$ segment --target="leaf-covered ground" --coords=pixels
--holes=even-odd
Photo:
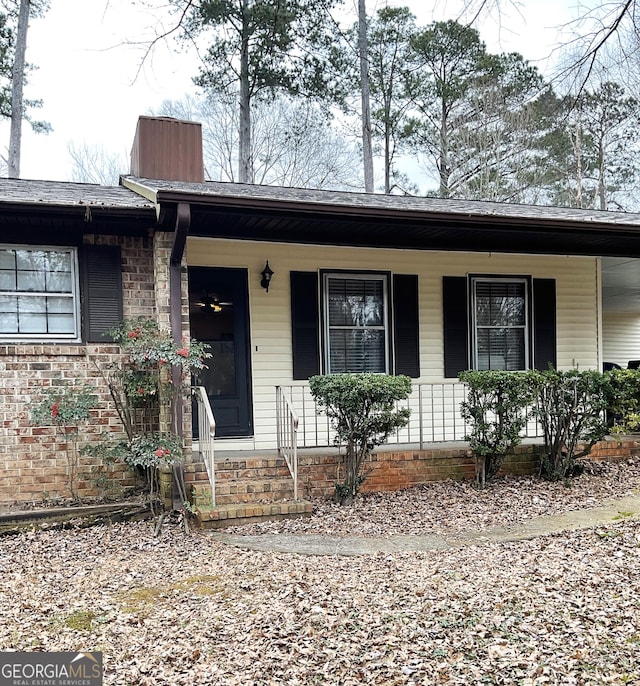
[[[442,551],[347,557],[320,557],[242,551],[215,541],[204,531],[186,537],[177,525],[165,525],[157,539],[149,522],[79,530],[33,532],[0,539],[0,650],[103,650],[106,684],[260,686],[264,685],[447,684],[640,684],[640,520],[627,516],[606,526],[514,543],[482,545]],[[422,532],[436,514],[448,511],[446,527],[497,523],[494,509],[534,513],[539,499],[554,500],[557,486],[533,484],[526,479],[499,482],[487,496],[451,483],[433,488],[441,509],[430,515],[422,510],[431,500],[411,492],[368,499],[373,523],[366,524],[366,508],[348,514],[366,530],[378,531],[385,512],[396,512],[389,526],[408,533],[418,518]],[[585,507],[636,488],[633,461],[560,491],[565,507]],[[330,517],[315,530],[334,533],[347,525]],[[578,495],[588,481],[591,494]]]
[[[254,535],[264,533],[290,533],[329,534],[335,536],[387,536],[407,534],[453,534],[465,530],[481,530],[486,527],[512,525],[534,517],[557,514],[578,509],[593,507],[609,499],[621,497],[640,491],[640,457],[636,457],[617,463],[586,463],[587,470],[579,477],[568,482],[548,482],[535,477],[504,477],[485,490],[478,491],[472,481],[456,482],[447,481],[427,484],[399,492],[366,494],[358,498],[352,507],[342,507],[328,500],[319,500],[314,503],[314,515],[310,518],[285,520],[241,527],[229,527],[226,531]]]

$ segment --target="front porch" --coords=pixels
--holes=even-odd
[[[193,503],[201,510],[216,511],[234,505],[269,505],[259,516],[286,514],[272,511],[271,503],[301,502],[307,498],[330,497],[340,479],[341,460],[329,419],[319,411],[307,385],[275,386],[271,404],[263,403],[262,424],[273,427],[266,434],[247,439],[217,437],[216,422],[207,392],[203,386],[194,387],[197,442],[194,447]],[[464,384],[453,383],[415,384],[411,396],[401,404],[411,410],[411,418],[407,426],[393,435],[371,455],[368,469],[371,473],[365,485],[369,490],[395,490],[438,478],[461,478],[474,473],[473,461],[463,440],[467,430],[458,408],[465,395]]]
[[[340,480],[340,460],[337,448],[301,449],[298,453],[298,500],[294,499],[293,482],[284,458],[275,451],[217,451],[215,459],[215,482],[216,504],[212,504],[212,488],[202,462],[196,463],[197,473],[192,488],[193,503],[197,508],[200,521],[205,527],[220,527],[253,523],[258,521],[310,515],[313,509],[312,500],[333,497],[336,482]],[[425,450],[409,445],[383,446],[372,453],[368,466],[370,471],[361,492],[401,490],[426,483],[447,480],[471,480],[475,478],[474,459],[465,442],[436,443]],[[524,475],[537,473],[542,446],[539,442],[527,441],[506,458],[502,473]],[[608,438],[596,446],[590,457],[597,461],[619,460],[638,453],[639,446],[635,438]],[[194,461],[201,459],[194,454]]]
[[[215,420],[203,389],[196,389],[200,436],[194,447],[191,495],[200,520],[206,526],[222,526],[295,516],[305,516],[312,512],[312,499],[333,497],[336,483],[342,480],[340,450],[333,443],[333,435],[327,418],[319,413],[306,385],[275,388],[274,420],[277,436],[277,448],[237,449],[237,441],[215,438]],[[464,384],[452,383],[416,384],[406,405],[413,411],[409,425],[371,453],[367,466],[367,478],[362,487],[362,492],[399,490],[434,481],[475,479],[475,460],[464,438],[467,428],[459,412],[459,405],[464,397]],[[542,446],[537,424],[532,421],[527,425],[523,442],[506,458],[501,472],[512,474],[533,474],[538,470]],[[595,460],[607,460],[628,457],[639,449],[634,438],[608,438],[596,446],[590,456]]]

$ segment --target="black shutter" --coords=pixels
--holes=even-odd
[[[85,342],[109,342],[114,339],[104,333],[121,322],[123,318],[122,273],[120,246],[105,246],[87,245],[82,247],[81,256],[83,333]]]
[[[443,289],[443,318],[444,372],[445,378],[456,378],[460,372],[469,369],[469,332],[467,303],[468,299],[467,277],[454,277],[444,276],[442,285]]]
[[[415,378],[420,377],[419,346],[419,316],[418,279],[417,275],[398,275],[393,275],[393,297],[395,374],[402,374]]]
[[[298,380],[307,379],[311,376],[320,374],[319,341],[318,276],[316,272],[292,272],[290,274],[291,296],[292,342],[293,364],[293,379]]]
[[[534,368],[540,370],[546,370],[550,365],[555,368],[557,363],[556,355],[557,343],[556,314],[556,283],[554,279],[533,279],[533,356]]]

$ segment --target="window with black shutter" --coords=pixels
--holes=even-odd
[[[291,273],[291,295],[293,378],[301,381],[319,373],[358,372],[372,372],[404,374],[415,378],[420,376],[419,349],[419,326],[418,277],[414,275],[390,275],[386,273],[354,272],[326,272],[320,277],[317,272],[295,272]]]
[[[388,311],[387,280],[384,275],[370,274],[325,274],[323,282],[325,329],[325,368],[327,373],[384,373],[388,371]]]
[[[0,247],[0,339],[11,340],[31,340],[74,341],[79,339],[79,299],[77,253],[76,248],[21,246],[6,245]]]
[[[444,368],[446,378],[454,378],[465,369],[494,370],[521,370],[533,368],[542,369],[556,365],[556,304],[554,279],[533,279],[529,277],[475,276],[465,277],[443,277]]]

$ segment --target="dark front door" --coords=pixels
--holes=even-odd
[[[212,358],[208,360],[208,369],[201,372],[197,383],[205,387],[214,413],[217,437],[248,436],[253,433],[252,420],[250,354],[247,270],[243,269],[224,268],[189,267],[190,331],[195,339],[209,344]]]

